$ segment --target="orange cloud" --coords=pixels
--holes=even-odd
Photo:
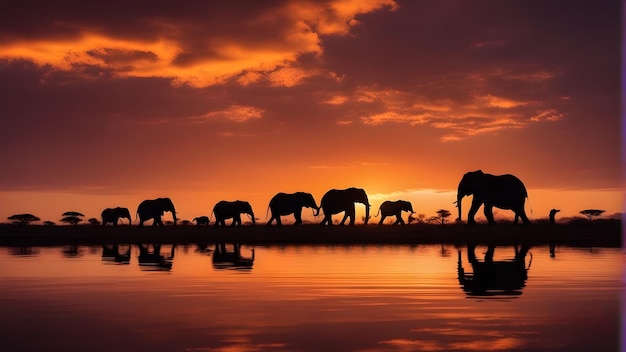
[[[361,117],[362,123],[370,125],[379,125],[385,123],[391,122],[400,123],[406,123],[410,125],[410,126],[422,124],[426,122],[428,118],[428,115],[418,115],[402,114],[391,111],[368,116]]]
[[[348,101],[349,98],[345,96],[341,95],[336,95],[327,100],[322,102],[323,104],[338,105],[344,104],[344,103]]]
[[[358,87],[352,96],[336,96],[322,103],[333,105],[341,105],[347,102],[366,105],[372,113],[359,116],[361,123],[368,125],[381,125],[391,123],[407,124],[409,126],[427,125],[440,129],[449,131],[439,139],[444,142],[458,141],[477,135],[493,133],[503,130],[524,128],[531,123],[556,122],[564,116],[554,108],[541,108],[546,106],[547,102],[532,101],[490,94],[469,94],[455,99],[451,96],[443,98],[432,98],[414,94],[409,91],[403,91],[391,89],[382,89],[375,87]],[[475,80],[475,74],[468,76],[470,82]],[[468,81],[463,81],[459,84],[468,84]]]
[[[144,28],[147,33],[140,39],[123,38],[119,32],[107,29],[79,28],[76,35],[64,38],[50,37],[46,39],[29,38],[10,41],[6,39],[0,47],[0,59],[28,59],[42,66],[49,65],[57,69],[67,71],[86,65],[108,70],[118,77],[162,77],[171,79],[173,83],[201,87],[224,83],[233,77],[242,85],[252,84],[267,76],[272,85],[289,86],[297,85],[305,78],[326,72],[318,69],[308,70],[297,67],[298,56],[308,53],[320,56],[323,52],[320,42],[320,35],[346,35],[357,22],[353,19],[356,15],[384,9],[396,10],[397,6],[393,0],[372,0],[366,1],[337,0],[328,2],[289,2],[277,8],[271,8],[255,12],[252,18],[237,19],[248,32],[260,33],[253,42],[246,34],[218,31],[209,24],[178,22],[174,19],[164,24],[162,19],[150,21],[160,23]]]
[[[556,109],[551,109],[543,111],[542,111],[536,115],[533,116],[529,119],[534,122],[547,121],[557,121],[562,119],[563,115],[555,110]]]
[[[511,108],[527,104],[526,102],[516,101],[512,99],[509,99],[501,97],[494,96],[490,94],[479,98],[485,105],[489,107],[506,108]]]
[[[264,110],[250,106],[233,105],[228,108],[216,111],[212,111],[203,115],[199,116],[194,116],[190,118],[194,122],[202,122],[206,120],[218,118],[230,120],[236,122],[243,122],[248,120],[253,119],[261,118],[264,112]]]

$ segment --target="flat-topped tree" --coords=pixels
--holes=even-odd
[[[82,219],[76,216],[67,216],[59,220],[62,222],[67,223],[71,225],[77,225],[80,221],[81,223]]]
[[[80,222],[84,220],[82,219],[85,215],[79,212],[75,211],[67,211],[62,214],[63,218],[59,221],[72,225],[76,225]]]
[[[63,212],[62,216],[77,217],[84,217],[85,215],[79,212],[73,211],[68,211],[64,213]]]
[[[31,214],[16,214],[7,218],[7,219],[12,221],[14,223],[12,224],[21,225],[28,225],[32,222],[40,221],[40,218]]]
[[[593,209],[588,209],[580,211],[580,214],[587,216],[588,220],[591,221],[593,220],[593,217],[598,216],[599,216],[605,212],[605,210]]]

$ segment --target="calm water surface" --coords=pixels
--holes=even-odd
[[[620,309],[623,261],[623,249],[611,248],[525,247],[461,247],[435,245],[413,246],[244,246],[186,245],[140,246],[88,246],[0,248],[0,351],[413,351],[620,351]]]

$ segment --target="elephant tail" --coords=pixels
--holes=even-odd
[[[270,207],[268,204],[268,207],[266,211],[266,218],[265,218],[267,221],[267,217],[269,212]]]
[[[214,209],[213,209],[210,215],[209,219],[209,223],[212,221],[214,212]]]
[[[531,213],[531,216],[534,216],[531,204],[530,203],[530,197],[529,199],[528,195],[526,195],[526,199],[528,200],[530,213]]]
[[[376,215],[374,215],[374,217],[378,217],[381,211],[380,206]]]

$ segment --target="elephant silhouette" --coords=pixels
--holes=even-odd
[[[247,270],[251,270],[253,266],[255,258],[255,251],[253,247],[251,250],[251,257],[243,257],[241,253],[241,244],[236,243],[232,245],[232,250],[229,250],[226,243],[217,243],[214,250],[212,260],[213,267],[216,269],[226,269]]]
[[[279,227],[281,224],[281,216],[294,214],[295,221],[294,225],[298,225],[302,223],[302,207],[312,208],[316,211],[312,214],[316,217],[319,213],[319,209],[313,197],[310,193],[300,192],[289,194],[281,192],[272,197],[269,204],[268,211],[271,210],[271,217],[267,225],[270,226],[274,219]],[[266,219],[267,217],[267,212],[266,213]]]
[[[129,264],[131,255],[131,246],[127,246],[126,250],[120,251],[120,246],[117,244],[110,245],[102,244],[102,262],[113,262],[117,264]]]
[[[412,214],[414,213],[412,205],[409,201],[399,200],[395,201],[386,201],[382,203],[377,214],[374,216],[378,216],[378,214],[381,214],[381,218],[378,225],[382,225],[384,220],[388,216],[395,216],[396,220],[392,225],[402,225],[405,223],[401,215],[401,211],[407,211]]]
[[[344,216],[339,225],[343,225],[348,217],[349,219],[349,225],[354,225],[355,221],[355,203],[360,203],[365,205],[366,214],[364,222],[366,225],[370,217],[369,215],[370,205],[366,192],[362,189],[354,187],[342,190],[332,189],[325,193],[321,200],[320,207],[324,213],[324,218],[320,224],[321,225],[332,225],[332,215],[337,213],[344,212]]]
[[[108,223],[111,223],[114,227],[118,224],[119,219],[124,218],[128,219],[130,224],[132,223],[132,219],[128,208],[118,207],[114,208],[107,208],[103,210],[101,214],[102,222],[102,226],[104,226]]]
[[[458,186],[457,201],[455,202],[458,209],[458,216],[457,221],[461,221],[462,215],[461,203],[464,196],[473,195],[472,203],[468,215],[468,224],[476,224],[474,217],[480,206],[484,204],[484,212],[489,224],[495,224],[493,213],[493,207],[511,210],[515,213],[515,218],[514,223],[518,223],[518,218],[521,218],[524,224],[529,224],[530,222],[526,215],[524,208],[525,201],[527,197],[527,191],[521,180],[514,176],[509,174],[501,175],[494,175],[483,173],[481,169],[473,172],[469,172],[464,175]]]
[[[215,214],[215,226],[226,226],[225,219],[233,219],[231,225],[232,226],[242,226],[241,214],[243,213],[248,214],[251,219],[253,225],[255,225],[255,221],[254,214],[251,207],[250,203],[243,201],[238,200],[236,201],[226,201],[222,200],[215,205],[212,212],[212,215]]]
[[[198,216],[200,217],[196,217],[191,221],[195,221],[197,226],[204,225],[209,225],[210,221],[209,217],[207,216]]]
[[[532,253],[527,268],[525,259],[531,246],[526,245],[522,245],[520,250],[517,246],[514,246],[514,258],[509,260],[494,261],[493,258],[496,246],[493,244],[489,244],[483,260],[479,260],[476,256],[475,251],[476,246],[472,244],[467,244],[467,258],[472,267],[473,273],[469,273],[464,270],[461,258],[461,250],[458,251],[458,279],[462,289],[468,296],[479,297],[518,296],[522,294],[522,289],[526,286],[527,274],[532,262]]]
[[[168,256],[162,255],[161,252],[161,244],[153,244],[151,251],[149,245],[137,244],[139,251],[138,262],[141,270],[161,271],[165,270],[166,271],[171,270],[173,265],[173,261],[175,253],[176,245],[172,245],[171,250]]]
[[[177,221],[175,208],[170,198],[159,198],[151,200],[145,200],[140,203],[137,210],[137,213],[139,217],[139,226],[143,226],[143,222],[153,218],[153,222],[152,226],[163,226],[163,222],[161,217],[165,211],[171,212],[173,219],[173,223],[175,226]]]

